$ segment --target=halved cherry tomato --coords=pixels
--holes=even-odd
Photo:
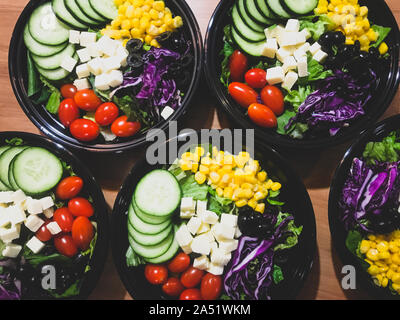
[[[199,289],[185,289],[181,294],[179,299],[182,300],[202,300],[201,294]]]
[[[45,242],[49,241],[53,236],[49,230],[48,231],[47,226],[51,221],[52,220],[47,220],[37,231],[35,235],[40,241]]]
[[[69,235],[62,234],[54,238],[54,245],[59,253],[63,255],[68,257],[72,257],[76,255],[78,251],[78,249],[73,240],[71,236]]]
[[[163,284],[162,288],[163,292],[172,297],[178,297],[184,290],[185,289],[178,278],[172,278],[174,277],[170,278]]]
[[[197,286],[200,282],[204,274],[204,271],[195,268],[191,266],[184,272],[182,274],[180,279],[182,284],[187,288],[192,288]]]
[[[91,141],[96,139],[98,136],[100,132],[98,125],[93,121],[88,119],[75,119],[71,124],[69,128],[72,135],[74,137],[78,140],[88,142],[86,141]]]
[[[140,130],[141,126],[139,122],[131,122],[126,120],[128,120],[127,116],[123,116],[119,117],[113,122],[111,126],[111,130],[116,136],[121,137],[129,137],[134,135]]]
[[[79,108],[80,108],[86,111],[95,111],[102,103],[101,99],[97,96],[93,90],[89,89],[85,89],[77,92],[74,96],[74,100]]]
[[[191,261],[190,256],[182,252],[181,252],[168,263],[168,269],[172,272],[177,273],[181,273],[186,270],[189,266]]]
[[[271,109],[275,114],[277,116],[281,115],[284,111],[284,97],[280,89],[276,87],[271,85],[267,85],[267,86],[263,88],[260,94],[264,105]]]
[[[208,273],[202,278],[201,285],[201,295],[204,301],[205,300],[215,300],[220,296],[222,288],[222,281],[220,276],[214,275],[210,273]]]
[[[229,64],[230,74],[231,80],[235,82],[239,82],[243,81],[243,77],[248,67],[248,60],[245,54],[238,50],[235,50],[231,56],[230,59]]]
[[[71,98],[73,99],[77,91],[78,91],[75,85],[71,84],[63,84],[65,85],[61,86],[60,91],[62,96],[67,99],[67,98]]]
[[[145,276],[148,281],[152,284],[156,285],[160,285],[164,284],[167,280],[168,276],[168,271],[166,267],[162,265],[158,265],[148,264],[145,267]]]
[[[87,217],[83,216],[78,216],[74,221],[72,226],[72,230],[71,232],[72,238],[77,247],[81,249],[82,250],[87,250],[89,247],[90,243],[93,238],[94,233],[93,226],[89,219]]]
[[[83,185],[83,181],[80,177],[76,176],[71,176],[63,179],[57,186],[56,191],[56,195],[58,199],[65,200],[70,199],[77,196],[80,192],[82,189]]]
[[[75,102],[72,98],[68,98],[63,100],[60,104],[58,111],[58,115],[61,122],[64,126],[68,128],[74,120],[78,119],[80,115],[80,112],[78,107]]]
[[[243,83],[236,82],[232,82],[229,86],[228,89],[230,94],[235,101],[240,105],[245,108],[248,108],[250,104],[255,103],[257,103],[257,99],[258,95],[256,91],[247,85]]]
[[[251,104],[248,110],[248,114],[251,120],[256,124],[262,127],[271,128],[273,128],[277,126],[277,119],[275,115],[272,111],[272,110],[267,107],[263,105],[258,103],[253,103],[255,104]]]
[[[71,232],[74,219],[74,218],[72,214],[67,207],[63,207],[58,209],[54,212],[53,219],[60,227],[63,232]]]
[[[94,209],[92,205],[87,199],[81,197],[77,197],[72,199],[68,202],[68,210],[75,216],[81,216],[90,217],[94,214]]]
[[[253,68],[246,72],[245,76],[245,80],[248,85],[253,88],[259,89],[264,87],[267,83],[266,76],[266,71],[262,69],[257,68]]]
[[[108,103],[104,103],[99,106],[95,113],[95,120],[99,125],[104,126],[110,125],[118,116],[119,114],[119,110],[117,106],[115,104],[111,102],[106,102]]]

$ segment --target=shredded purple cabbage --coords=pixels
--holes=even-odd
[[[21,281],[17,279],[13,278],[9,272],[5,272],[2,274],[0,274],[0,300],[17,300],[21,299]],[[0,267],[14,269],[16,268],[16,262],[12,259],[8,259],[0,261]]]

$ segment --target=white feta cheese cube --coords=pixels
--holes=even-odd
[[[36,215],[29,215],[25,222],[25,226],[30,230],[33,232],[35,232],[43,225],[44,221]]]
[[[106,73],[107,73],[113,70],[117,70],[121,68],[120,60],[115,56],[111,56],[113,57],[104,58],[103,61],[103,72]]]
[[[296,61],[294,62],[297,62],[301,60],[301,58],[305,57],[306,55],[306,51],[304,51],[301,49],[297,49],[294,53],[294,57]]]
[[[43,210],[47,209],[54,206],[54,202],[52,197],[50,196],[46,196],[48,197],[45,197],[41,199],[40,200],[40,201],[42,205]]]
[[[95,83],[94,85],[96,89],[104,91],[109,89],[110,87],[108,83],[109,82],[108,75],[103,73],[95,77]]]
[[[226,260],[225,255],[227,254],[224,250],[220,249],[215,249],[211,254],[210,261],[215,264],[218,265],[224,265],[224,261]]]
[[[315,42],[314,44],[310,46],[309,50],[312,55],[313,55],[319,51],[319,49],[320,51],[322,47],[321,46],[318,42]]]
[[[60,227],[57,222],[54,221],[49,223],[46,226],[46,227],[50,232],[53,235],[55,235],[61,232],[63,230]]]
[[[93,32],[81,32],[80,37],[80,45],[83,47],[87,47],[91,44],[96,42],[97,38],[97,34]]]
[[[191,248],[194,253],[197,253],[203,255],[208,255],[210,254],[211,246],[210,241],[209,243],[205,237],[203,237],[199,236],[194,238],[191,244]]]
[[[78,91],[86,89],[91,88],[91,86],[87,78],[82,78],[84,79],[76,79],[73,84],[77,89]]]
[[[288,72],[282,85],[282,87],[289,91],[291,91],[292,87],[294,86],[297,81],[299,76],[298,75],[296,72],[291,71],[289,72]]]
[[[200,270],[205,270],[209,267],[209,263],[210,263],[207,256],[205,255],[203,255],[199,257],[194,259],[193,263],[193,267]]]
[[[90,71],[87,64],[85,62],[84,64],[78,65],[76,68],[76,73],[79,79],[86,78],[90,76]]]
[[[15,225],[10,228],[6,229],[7,228],[1,228],[0,231],[0,239],[4,242],[10,242],[14,240],[19,238],[20,233],[20,229],[16,226]]]
[[[274,38],[269,38],[271,39],[267,39],[263,49],[262,55],[272,59],[275,58],[276,54],[278,50],[278,44],[276,39]]]
[[[208,272],[214,275],[222,275],[224,270],[224,266],[213,264],[215,263],[210,263],[208,270],[207,268],[207,272]]]
[[[82,48],[84,49],[77,50],[77,53],[80,60],[83,63],[87,62],[91,60],[91,56],[89,50],[86,48]]]
[[[69,56],[65,56],[60,66],[61,67],[66,70],[66,71],[71,72],[73,71],[78,61],[74,58]]]
[[[202,222],[201,218],[197,217],[193,217],[188,221],[187,226],[188,229],[191,234],[196,235],[202,223]]]
[[[101,74],[103,71],[103,59],[101,58],[96,58],[94,59],[93,59],[87,63],[89,71],[96,76]]]
[[[223,225],[224,225],[231,227],[235,227],[237,226],[238,216],[233,214],[222,214],[220,223]]]
[[[300,50],[304,51],[305,54],[308,52],[311,46],[309,42],[307,42],[305,43],[298,48],[298,50]]]
[[[273,29],[272,33],[274,34],[274,38],[276,38],[278,42],[279,45],[281,45],[282,37],[285,32],[285,27],[283,25],[279,25]]]
[[[277,26],[270,26],[272,27],[265,28],[264,31],[265,35],[268,41],[269,38],[270,39],[276,38],[276,30]]]
[[[235,231],[235,236],[233,237],[237,239],[240,238],[242,236],[242,232],[240,230],[238,226]]]
[[[80,42],[80,31],[74,30],[70,30],[69,33],[69,43],[75,44],[79,44]]]
[[[112,70],[112,71],[108,73],[109,81],[108,83],[110,87],[114,88],[121,85],[123,82],[123,73],[119,70]]]
[[[230,240],[234,238],[235,230],[236,228],[224,225],[220,223],[216,224],[214,229],[212,229],[213,234],[215,238],[218,242],[225,240]]]
[[[299,60],[301,61],[298,61],[298,76],[301,77],[307,77],[309,75],[308,70],[308,64],[307,57],[304,57]]]
[[[91,57],[99,57],[103,54],[102,53],[99,49],[97,42],[96,43],[92,43],[87,46],[88,51]]]
[[[189,245],[185,246],[181,246],[182,251],[186,254],[191,254],[193,252],[191,248],[191,242]]]
[[[291,70],[295,70],[297,67],[297,63],[294,57],[293,56],[289,56],[285,58],[284,63],[282,67],[284,71],[284,73],[286,73]]]
[[[190,245],[193,239],[193,238],[188,229],[186,224],[183,223],[176,232],[175,235],[175,237],[180,247],[182,247]]]
[[[231,253],[227,253],[224,255],[224,259],[222,265],[225,266],[229,263],[232,258],[232,254]]]
[[[28,198],[27,201],[27,209],[28,213],[34,215],[42,213],[43,211],[42,203],[38,200],[30,198]]]
[[[307,41],[310,37],[311,39],[311,34],[307,28],[305,28],[299,32],[302,33],[304,36]]]
[[[191,211],[181,211],[180,214],[180,218],[185,219],[189,219],[195,216],[195,212]]]
[[[202,213],[201,218],[204,223],[212,224],[212,225],[217,223],[219,220],[219,218],[217,214],[211,211],[207,210],[206,211]]]
[[[116,50],[118,45],[119,45],[118,41],[115,41],[106,35],[99,39],[97,43],[98,45],[99,50],[104,54],[105,54],[110,57],[115,55]]]
[[[52,206],[51,208],[45,209],[43,212],[43,213],[45,216],[45,217],[49,219],[53,217],[54,213],[54,209]]]
[[[161,113],[161,117],[166,120],[174,113],[174,109],[170,108],[172,107],[167,106],[165,107],[164,108]]]
[[[278,66],[273,68],[267,69],[267,74],[266,79],[267,77],[267,82],[271,85],[282,83],[284,80],[285,74],[283,68]]]
[[[299,32],[300,28],[300,21],[296,19],[289,19],[286,24],[285,30],[291,32]]]
[[[279,61],[283,63],[284,63],[284,59],[287,57],[292,55],[291,51],[287,50],[287,48],[285,48],[282,47],[276,52],[276,56]]]
[[[181,211],[192,211],[194,212],[196,207],[196,203],[192,197],[183,197],[181,201],[181,207],[180,205]]]
[[[223,250],[224,252],[229,253],[236,250],[238,246],[238,240],[231,239],[229,240],[225,240],[219,241],[219,248]]]
[[[14,204],[20,204],[27,199],[26,195],[25,194],[22,190],[16,190],[12,195],[12,199]]]
[[[26,219],[26,215],[23,209],[18,205],[14,205],[7,208],[8,213],[9,212],[11,223],[14,225],[24,222]]]
[[[306,41],[305,35],[299,32],[284,32],[281,36],[280,41],[281,42],[279,42],[282,47],[288,46],[292,46],[300,44],[304,44]]]
[[[323,63],[326,59],[328,56],[328,54],[322,50],[317,51],[313,56],[313,59],[320,63]]]
[[[34,236],[26,243],[26,245],[34,254],[38,253],[42,250],[45,245],[44,243],[39,240],[39,239]]]
[[[116,56],[117,56],[120,62],[121,66],[125,67],[127,64],[127,59],[129,55],[129,53],[126,48],[124,48],[121,44],[121,46],[117,48],[116,52]]]
[[[202,223],[200,227],[197,232],[199,234],[205,233],[211,230],[211,229],[210,225],[206,223]]]
[[[206,240],[211,243],[215,242],[215,240],[213,234],[210,228],[210,230],[202,234],[201,234],[197,236]]]
[[[11,216],[9,212],[9,210],[7,210],[7,208],[0,207],[0,228],[4,227],[11,223]]]
[[[210,252],[212,253],[214,250],[218,249],[218,245],[216,241],[214,241],[210,243],[211,248]]]
[[[197,200],[197,214],[200,214],[206,211],[207,209],[207,200],[203,201],[201,200]]]
[[[22,246],[20,245],[10,243],[9,245],[8,243],[2,252],[2,255],[5,257],[12,258],[16,258],[22,249]]]
[[[2,191],[4,192],[0,192],[0,203],[5,203],[5,204],[13,202],[13,192],[11,191]]]

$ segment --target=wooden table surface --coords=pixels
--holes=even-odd
[[[298,298],[303,299],[358,299],[369,298],[360,290],[350,291],[343,291],[340,286],[341,274],[340,276],[341,264],[331,244],[327,213],[328,197],[331,178],[336,167],[348,146],[347,144],[321,152],[312,152],[305,154],[297,155],[292,162],[293,166],[302,177],[311,197],[315,212],[317,224],[317,241],[318,249],[313,268],[305,285]],[[40,134],[38,130],[25,115],[15,99],[10,83],[8,73],[8,46],[13,29],[19,15],[28,1],[24,0],[7,1],[3,0],[0,3],[0,131],[24,131]],[[84,156],[83,160],[89,165],[98,181],[102,186],[107,203],[111,211],[116,196],[125,176],[138,158],[143,155],[143,150],[137,150],[121,155],[96,156],[92,155]],[[191,106],[190,118],[183,119],[184,127],[197,129],[206,128],[230,128],[231,124],[223,114],[216,111],[217,104],[206,87],[201,86]],[[95,299],[130,299],[120,280],[110,255],[100,281],[90,298]],[[205,35],[208,22],[219,0],[187,0],[198,20],[203,36]],[[384,118],[400,113],[400,96],[398,92]],[[398,21],[400,21],[400,0],[387,0]]]

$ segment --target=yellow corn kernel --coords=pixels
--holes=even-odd
[[[215,172],[211,172],[210,174],[210,178],[211,182],[217,184],[219,182],[220,178],[221,178],[219,174]]]
[[[229,154],[225,154],[224,157],[224,164],[229,165],[234,165],[234,156]]]
[[[224,191],[222,188],[218,187],[217,189],[216,187],[216,192],[219,197],[223,197]]]
[[[189,161],[183,161],[180,166],[183,171],[187,171],[192,169],[192,163]]]
[[[165,7],[164,1],[154,1],[153,5],[152,5],[154,9],[161,12],[162,11],[164,11]]]
[[[365,34],[361,36],[360,36],[358,40],[359,40],[361,47],[369,46],[370,42],[367,36]]]
[[[390,253],[387,251],[382,251],[384,252],[379,252],[378,256],[380,260],[381,259],[382,260],[387,259],[391,257]]]
[[[394,241],[390,241],[389,244],[389,248],[390,252],[394,253],[399,252],[399,247],[397,246],[396,245]]]
[[[145,12],[149,13],[150,9],[150,6],[146,4],[144,4],[141,8],[143,12]]]
[[[202,174],[204,173],[198,172],[195,175],[195,181],[199,184],[203,184],[206,180],[206,175]]]
[[[242,189],[242,196],[240,197],[247,199],[251,199],[253,197],[253,193],[252,190],[248,189]]]
[[[341,5],[342,3],[342,1],[340,0],[332,0],[329,2],[335,6]],[[319,5],[327,5],[329,4],[328,1],[321,1],[320,0]]]
[[[120,36],[126,38],[130,38],[131,35],[129,30],[122,29],[121,31],[120,29]]]
[[[387,288],[388,282],[388,278],[387,277],[383,277],[381,284],[381,286],[385,288],[386,286]]]
[[[281,189],[282,185],[280,183],[276,182],[271,186],[271,190],[273,191],[277,191]]]
[[[324,6],[318,6],[318,7],[314,9],[315,14],[319,15],[326,14],[328,12],[328,8]]]
[[[393,283],[400,285],[400,273],[396,273],[398,272],[394,273],[391,279]]]
[[[224,190],[223,196],[226,198],[231,199],[233,194],[233,189],[230,187],[226,187]]]
[[[264,213],[265,209],[265,203],[261,203],[257,204],[257,205],[255,209],[255,211],[260,213]]]
[[[135,8],[133,16],[134,18],[138,18],[140,19],[142,17],[143,13],[142,9],[140,8]]]
[[[153,36],[157,36],[159,33],[158,28],[152,24],[150,24],[150,25],[147,29],[147,33]],[[198,156],[196,155],[192,155],[193,158],[196,157],[198,162]]]
[[[376,240],[376,236],[372,234],[370,234],[369,236],[368,234],[368,239],[372,241],[375,241]]]
[[[393,289],[399,293],[400,291],[400,285],[398,284],[393,283],[392,286]]]
[[[199,165],[197,162],[193,162],[195,163],[192,163],[192,167],[191,171],[194,173],[196,173],[198,171]]]
[[[363,255],[364,254],[370,249],[370,246],[369,241],[365,240],[362,240],[360,246],[360,251]]]
[[[123,20],[121,24],[121,29],[130,30],[132,26],[131,24],[131,20],[127,19],[125,20]]]
[[[387,53],[388,51],[388,47],[386,43],[384,41],[379,47],[379,51],[381,55],[383,55]]]
[[[141,34],[140,30],[137,28],[132,28],[130,32],[132,37],[135,38],[139,38]]]
[[[242,189],[253,189],[253,185],[249,183],[243,183],[241,186]]]
[[[382,241],[380,242],[376,245],[376,249],[381,252],[386,251],[390,250],[389,249],[389,243],[386,241]]]
[[[139,28],[140,26],[140,22],[139,18],[135,18],[131,19],[131,27],[134,28]]]
[[[121,24],[121,20],[120,19],[116,19],[111,22],[111,26],[114,28],[118,28]]]
[[[367,258],[373,261],[377,261],[379,259],[378,256],[378,252],[379,254],[378,250],[374,249],[370,249],[366,254]]]
[[[264,182],[265,181],[267,177],[267,173],[264,171],[262,171],[257,174],[257,178],[260,182]]]
[[[400,257],[399,253],[396,253],[392,255],[392,262],[397,265],[400,265]]]
[[[118,7],[123,4],[123,0],[114,0],[114,4]]]
[[[367,16],[368,12],[368,7],[364,6],[361,6],[359,10],[359,15],[363,17],[366,16]]]
[[[381,274],[379,274],[375,276],[374,279],[373,278],[375,284],[379,286],[381,286],[381,284],[383,277]]]
[[[371,265],[367,270],[367,271],[370,275],[374,276],[379,274],[379,268],[375,265]]]
[[[209,157],[203,157],[201,160],[201,164],[205,165],[206,166],[212,165],[211,164],[212,159]]]
[[[244,167],[248,160],[246,158],[239,156],[235,156],[234,159],[235,163],[237,167],[242,168]]]
[[[243,199],[236,201],[235,204],[238,208],[243,207],[247,205],[247,201]]]
[[[122,45],[125,47],[127,43],[130,39],[125,39],[124,41],[123,39]]]
[[[255,209],[257,205],[257,201],[253,199],[252,199],[248,201],[247,205],[253,209]]]
[[[271,189],[273,184],[275,183],[270,179],[265,183],[265,186],[263,186],[267,189]]]
[[[345,44],[348,45],[354,45],[355,41],[350,37],[347,37],[345,41]]]
[[[204,165],[200,165],[199,170],[200,172],[204,174],[208,174],[209,173],[209,169],[208,167]]]
[[[135,7],[141,7],[144,3],[144,1],[142,0],[132,0],[132,5]]]
[[[135,8],[132,6],[128,6],[126,10],[125,15],[128,18],[133,18],[135,13]]]
[[[266,197],[264,193],[260,192],[256,192],[254,196],[254,199],[258,201],[264,199]]]
[[[154,2],[154,0],[144,0],[144,4],[150,6],[152,6]]]

